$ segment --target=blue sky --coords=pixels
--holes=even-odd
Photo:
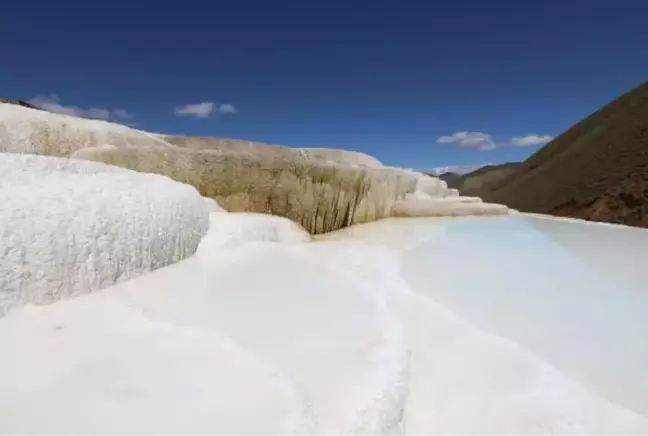
[[[539,143],[561,132],[618,95],[648,79],[648,25],[648,1],[560,0],[530,1],[404,0],[360,1],[254,0],[159,2],[23,1],[6,1],[0,14],[0,95],[58,104],[59,108],[135,124],[139,128],[158,132],[221,136],[296,146],[344,148],[368,152],[388,164],[417,168],[522,160],[540,147]]]

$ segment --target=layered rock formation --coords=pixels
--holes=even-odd
[[[161,174],[196,187],[203,196],[211,198],[228,211],[265,213],[287,217],[299,224],[312,234],[323,233],[349,226],[392,216],[427,216],[460,215],[475,213],[506,213],[506,208],[454,200],[434,201],[435,198],[456,197],[457,191],[447,189],[445,183],[413,171],[384,167],[374,158],[363,153],[323,149],[297,149],[229,139],[197,137],[168,136],[140,131],[124,126],[101,121],[88,120],[0,103],[0,151],[61,156],[98,161],[142,172]],[[421,188],[421,180],[434,188]]]

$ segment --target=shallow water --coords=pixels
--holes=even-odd
[[[517,216],[511,217],[384,220],[320,237],[321,243],[287,243],[298,239],[279,236],[267,219],[237,237],[222,220],[210,220],[213,227],[194,257],[99,292],[45,306],[17,309],[0,321],[0,411],[0,433],[167,433],[263,433],[546,434],[648,434],[646,378],[642,371],[648,362],[645,341],[647,299],[639,267],[645,264],[646,232]],[[224,246],[223,235],[235,235]]]
[[[400,272],[412,291],[442,304],[480,329],[514,341],[569,376],[610,401],[646,415],[648,411],[648,279],[648,231],[519,215],[497,218],[411,219],[387,220],[353,229],[337,236],[350,237],[382,243],[401,252]]]

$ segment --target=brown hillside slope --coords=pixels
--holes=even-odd
[[[448,183],[449,187],[457,188],[462,195],[480,196],[491,191],[493,187],[514,172],[522,163],[517,162],[513,162],[496,165],[487,165],[469,173],[463,174],[452,180],[452,184]]]
[[[486,201],[495,201],[526,212],[544,213],[644,227],[648,227],[648,82],[631,90],[581,121],[531,156],[511,174],[495,185],[491,191],[480,193]]]
[[[449,188],[454,189],[458,189],[458,180],[459,182],[461,176],[459,174],[451,172],[446,172],[437,176],[432,173],[424,173],[432,177],[437,177],[442,180],[446,182]]]

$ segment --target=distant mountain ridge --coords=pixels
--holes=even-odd
[[[469,173],[477,170],[482,167],[491,164],[484,164],[480,165],[475,165],[455,166],[449,165],[451,166],[438,167],[422,171],[425,173],[437,177],[438,177],[444,174],[454,174],[461,175]]]
[[[484,192],[489,192],[491,188],[513,172],[521,163],[515,162],[500,164],[488,164],[480,167],[473,171],[460,174],[453,172],[446,172],[437,176],[447,183],[449,188],[458,189],[462,195],[479,196]]]

